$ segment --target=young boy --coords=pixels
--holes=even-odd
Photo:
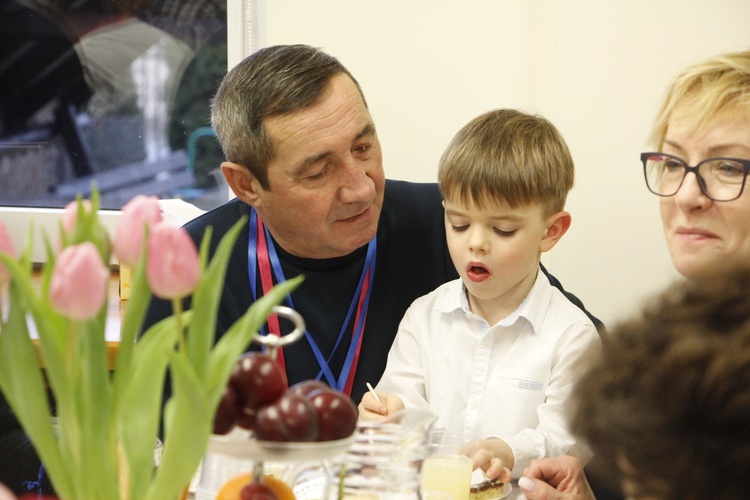
[[[386,369],[376,389],[381,401],[366,393],[359,408],[361,419],[376,419],[405,407],[429,409],[439,418],[436,425],[467,434],[477,441],[474,464],[483,468],[489,478],[507,475],[507,467],[516,479],[533,458],[572,454],[586,461],[590,457],[568,430],[565,404],[576,378],[576,366],[582,353],[601,342],[593,322],[550,283],[539,267],[541,254],[552,249],[570,227],[571,215],[563,209],[574,179],[574,165],[565,141],[548,120],[513,110],[493,110],[474,119],[458,132],[441,158],[438,176],[444,201],[447,244],[459,278],[414,301],[404,317],[388,356]]]

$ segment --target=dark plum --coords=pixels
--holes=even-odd
[[[286,388],[286,378],[277,362],[267,355],[256,352],[243,354],[236,363],[230,378],[230,385],[237,391],[240,407],[255,411],[260,407],[274,402],[283,394]]]
[[[232,386],[227,386],[224,391],[218,405],[214,419],[213,426],[213,434],[227,434],[235,427],[240,410],[238,403],[238,398],[236,392]]]
[[[305,396],[309,396],[309,394],[315,391],[322,390],[333,390],[325,383],[321,381],[315,380],[306,380],[293,385],[289,388],[289,392]]]
[[[240,493],[240,500],[278,500],[278,498],[274,491],[266,485],[262,483],[250,483],[243,487]]]
[[[256,410],[252,410],[245,408],[241,408],[238,413],[236,420],[236,425],[244,429],[249,430],[253,430],[255,426],[255,420],[257,412]]]
[[[287,392],[274,403],[260,408],[257,413],[255,421],[255,435],[258,440],[291,442],[306,442],[315,441],[318,435],[317,418],[316,412],[310,400],[303,396]]]
[[[328,441],[346,438],[352,434],[355,430],[358,416],[357,408],[349,397],[343,393],[339,391],[329,389],[311,392],[308,396],[315,410],[317,417],[318,432],[317,441]]]

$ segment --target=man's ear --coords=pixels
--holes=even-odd
[[[252,206],[256,204],[259,197],[260,184],[250,171],[241,165],[231,162],[223,162],[221,165],[221,170],[230,188],[237,197],[246,203]]]
[[[546,252],[552,249],[567,231],[571,224],[572,219],[570,214],[565,211],[561,211],[554,214],[548,218],[546,231],[540,243],[540,252]]]

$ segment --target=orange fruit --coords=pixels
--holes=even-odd
[[[248,472],[239,474],[229,479],[222,487],[216,496],[216,500],[240,500],[240,494],[245,485],[252,481],[252,473]],[[279,500],[295,500],[295,496],[290,486],[274,476],[266,475],[263,481],[276,495]]]

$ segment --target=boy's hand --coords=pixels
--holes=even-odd
[[[403,401],[396,395],[378,392],[377,394],[381,401],[379,403],[370,391],[364,394],[361,402],[358,407],[359,413],[359,420],[379,420],[405,408]]]
[[[475,451],[473,457],[473,469],[481,468],[488,479],[497,479],[505,483],[509,483],[512,479],[510,470],[514,464],[514,456],[512,451],[505,441],[498,438],[490,438],[478,440],[475,445]]]

